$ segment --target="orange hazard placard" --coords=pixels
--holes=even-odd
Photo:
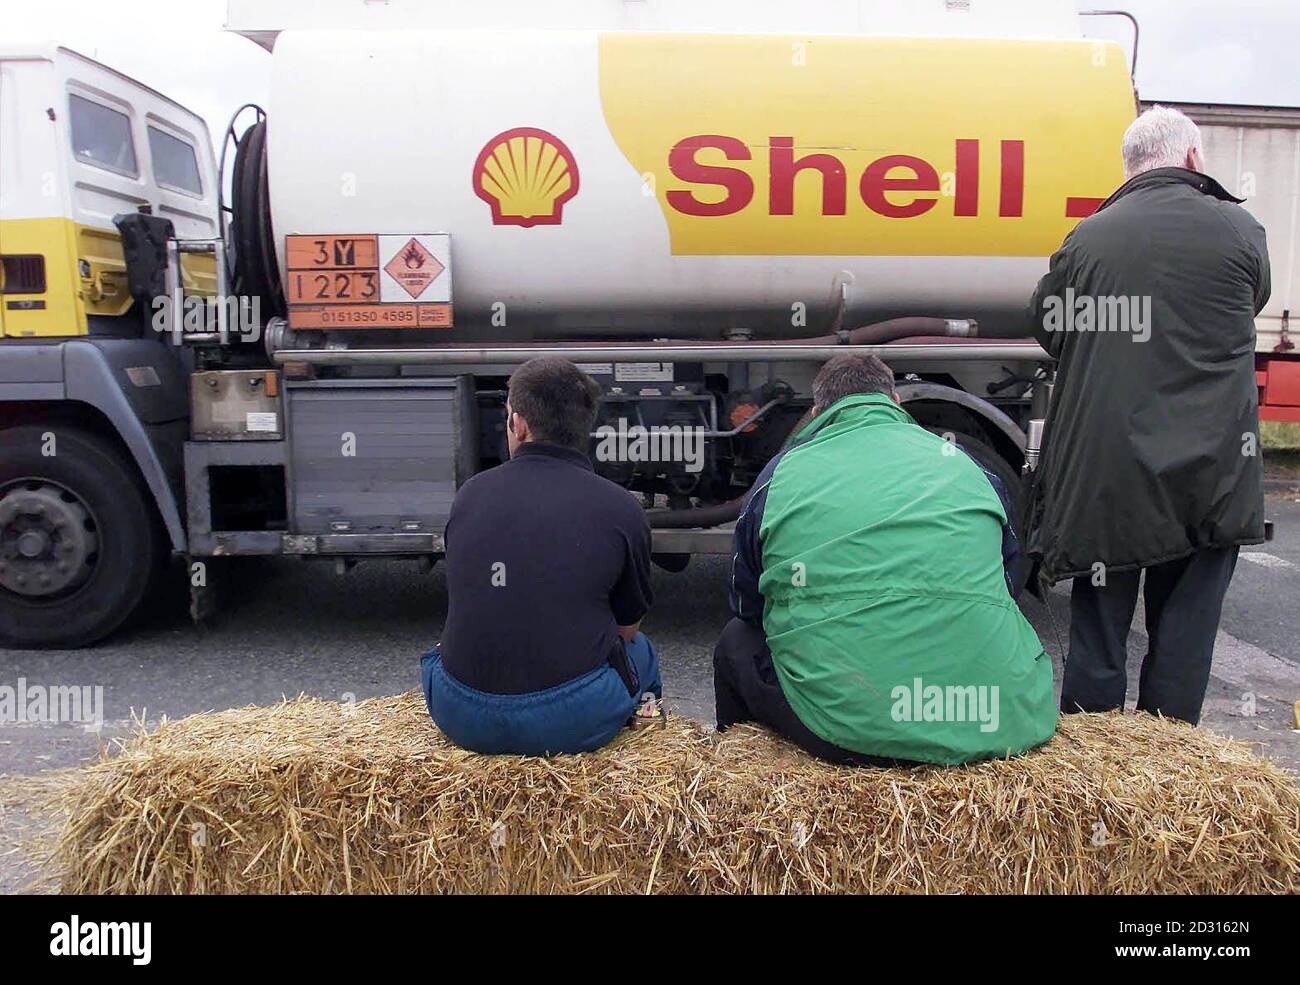
[[[287,235],[285,287],[289,327],[296,329],[402,329],[449,328],[452,324],[452,306],[439,297],[433,302],[414,303],[447,268],[415,237],[410,237],[403,249],[380,268],[380,236],[371,234],[359,235]],[[386,256],[394,250],[393,236],[385,236]],[[399,285],[399,297],[391,297],[391,289]],[[384,288],[385,275],[390,286]]]
[[[290,269],[285,287],[288,304],[345,304],[378,302],[379,297],[378,271],[374,270],[329,270],[301,271]]]
[[[290,270],[314,270],[334,268],[378,268],[378,237],[374,235],[358,236],[317,236],[291,235],[286,237],[286,267]]]
[[[311,305],[291,306],[289,310],[290,327],[304,329],[356,329],[447,328],[452,326],[452,313],[450,304],[389,304],[363,305]]]

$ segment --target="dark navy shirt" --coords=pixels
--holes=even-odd
[[[653,601],[650,580],[651,533],[642,507],[627,491],[595,473],[588,458],[578,450],[531,441],[521,446],[510,461],[472,477],[456,495],[446,530],[446,564],[449,612],[440,648],[444,667],[452,677],[477,690],[498,694],[528,693],[559,685],[613,660],[617,668],[624,649],[616,627],[639,622]]]

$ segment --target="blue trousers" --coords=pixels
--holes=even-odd
[[[608,744],[628,722],[645,691],[661,696],[662,686],[657,655],[651,641],[641,632],[625,645],[635,683],[634,694],[613,666],[607,663],[572,680],[541,691],[518,694],[492,694],[469,688],[445,671],[437,645],[422,657],[422,687],[433,722],[459,747],[486,754],[547,755],[591,751]]]

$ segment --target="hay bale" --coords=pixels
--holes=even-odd
[[[65,892],[113,893],[358,892],[998,892],[1251,893],[1300,891],[1300,794],[1291,775],[1232,740],[1178,723],[1132,714],[1070,715],[1051,744],[1025,757],[959,768],[892,770],[828,766],[757,728],[740,727],[718,737],[679,717],[664,728],[625,734],[600,754],[551,758],[480,757],[451,747],[431,723],[417,693],[346,706],[310,699],[189,717],[136,736],[117,756],[88,768],[69,801],[69,818],[55,856]]]
[[[0,893],[52,893],[58,890],[56,873],[46,865],[66,816],[64,805],[66,793],[80,779],[80,771],[74,768],[62,768],[34,774],[0,774]]]

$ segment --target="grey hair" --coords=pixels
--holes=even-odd
[[[1125,131],[1122,142],[1122,152],[1126,179],[1160,167],[1184,167],[1190,150],[1194,149],[1203,157],[1202,139],[1198,126],[1183,113],[1175,109],[1156,105],[1140,115]]]
[[[874,355],[859,355],[846,353],[834,357],[824,365],[813,380],[812,387],[815,411],[822,411],[844,397],[857,394],[879,393],[895,397],[893,373],[885,363]]]

